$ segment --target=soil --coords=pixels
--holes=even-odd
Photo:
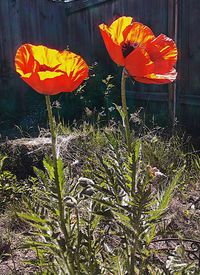
[[[27,225],[17,218],[13,212],[13,208],[12,210],[7,209],[5,212],[0,215],[0,230],[1,234],[0,241],[0,275],[9,275],[13,274],[18,275],[35,274],[37,268],[28,263],[24,263],[27,261],[34,260],[36,256],[34,252],[28,249],[22,249],[22,245],[27,237],[26,238],[27,232],[31,229]]]

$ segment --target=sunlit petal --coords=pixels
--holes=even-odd
[[[152,74],[146,75],[143,77],[134,77],[134,78],[136,81],[148,84],[165,84],[173,82],[176,78],[177,77],[177,73],[175,69],[172,69],[171,71],[167,73],[162,75],[160,74]]]
[[[134,44],[134,43],[141,47],[145,47],[145,46],[148,42],[153,40],[155,37],[151,29],[148,27],[142,24],[137,22],[134,22],[126,28],[123,33],[123,38],[124,36],[123,43],[125,43],[130,42]]]
[[[107,50],[112,60],[119,65],[124,66],[124,57],[122,51],[121,45],[124,39],[123,37],[123,33],[129,24],[130,25],[133,19],[132,17],[125,17],[125,16],[119,18],[112,23],[109,27],[107,25],[103,24],[99,25],[99,28],[103,39]]]
[[[21,76],[24,81],[28,84],[35,90],[40,93],[52,95],[53,94],[57,94],[61,92],[71,92],[75,90],[82,82],[82,81],[88,77],[88,67],[84,60],[80,56],[73,53],[69,51],[64,51],[60,52],[54,49],[50,49],[46,47],[41,45],[37,46],[29,44],[25,44],[20,47],[17,51],[15,59],[16,70]]]
[[[137,76],[142,76],[153,73],[154,71],[154,64],[151,60],[147,52],[138,47],[138,48],[133,51],[126,57],[125,62],[125,66],[129,74],[134,77]]]

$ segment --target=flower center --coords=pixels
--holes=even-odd
[[[54,69],[47,66],[48,65],[42,64],[44,65],[40,65],[40,69],[38,70],[43,71],[53,71]]]
[[[122,45],[122,51],[124,58],[128,56],[131,52],[139,46],[139,43],[137,42],[131,42],[129,41],[125,43]]]
[[[59,64],[53,67],[51,67],[45,64],[42,64],[41,66],[40,64],[39,71],[44,72],[44,71],[57,72],[63,72],[63,71],[59,69],[59,68],[61,64]]]

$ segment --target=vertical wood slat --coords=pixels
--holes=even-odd
[[[179,74],[180,84],[181,95],[185,95],[189,89],[189,78],[188,80],[189,72],[189,46],[190,48],[189,41],[189,31],[190,33],[189,24],[189,18],[190,4],[191,2],[187,0],[181,0],[179,5],[180,9],[179,14],[180,12],[179,31],[179,42],[180,48],[179,55],[180,75]]]
[[[109,2],[112,1],[118,1],[116,0],[80,0],[78,1],[69,3],[67,8],[66,9],[66,15],[71,15],[73,13],[83,11],[81,10],[85,9],[96,6],[97,5],[99,5],[109,1]]]
[[[173,39],[176,43],[177,45],[176,37],[177,39],[177,9],[176,11],[177,4],[177,0],[168,0],[168,33],[169,37]],[[177,104],[176,98],[176,94],[177,90],[176,89],[177,87],[175,82],[168,85],[168,105],[169,113],[172,125],[174,125],[176,118],[176,102]]]

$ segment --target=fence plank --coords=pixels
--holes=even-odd
[[[198,27],[200,23],[200,2],[195,0],[128,0],[78,0],[67,3],[55,2],[47,0],[8,0],[4,1],[0,1],[0,16],[1,20],[0,29],[0,84],[1,102],[6,101],[12,89],[17,101],[13,105],[14,111],[19,102],[24,102],[24,93],[20,91],[28,88],[18,77],[15,72],[14,63],[14,59],[16,50],[22,43],[42,44],[62,50],[69,46],[71,50],[82,55],[89,64],[95,61],[100,62],[109,73],[114,69],[118,70],[117,66],[113,63],[106,51],[105,47],[98,29],[98,25],[103,22],[109,25],[116,16],[126,15],[134,17],[138,21],[150,26],[156,35],[163,33],[167,34],[171,37],[174,37],[174,3],[178,1],[178,8],[180,16],[178,22],[178,37],[179,55],[177,88],[179,97],[180,106],[185,114],[191,112],[191,108],[186,109],[187,105],[199,105],[200,101],[200,79],[199,75],[200,67],[200,41],[197,36]],[[148,93],[151,94],[150,100],[155,101],[160,97],[161,101],[167,96],[168,90],[168,85],[144,85],[137,83],[133,87],[131,83],[129,88],[134,91],[135,98],[147,97]],[[194,123],[200,127],[200,121],[196,114],[195,108],[193,114]],[[0,115],[5,112],[3,102],[0,106]],[[172,89],[170,89],[170,101],[173,95]]]
[[[78,11],[92,7],[96,5],[102,4],[109,1],[109,2],[111,1],[115,1],[113,0],[81,0],[77,1],[73,1],[68,3],[66,3],[65,14],[68,15],[69,15]]]

